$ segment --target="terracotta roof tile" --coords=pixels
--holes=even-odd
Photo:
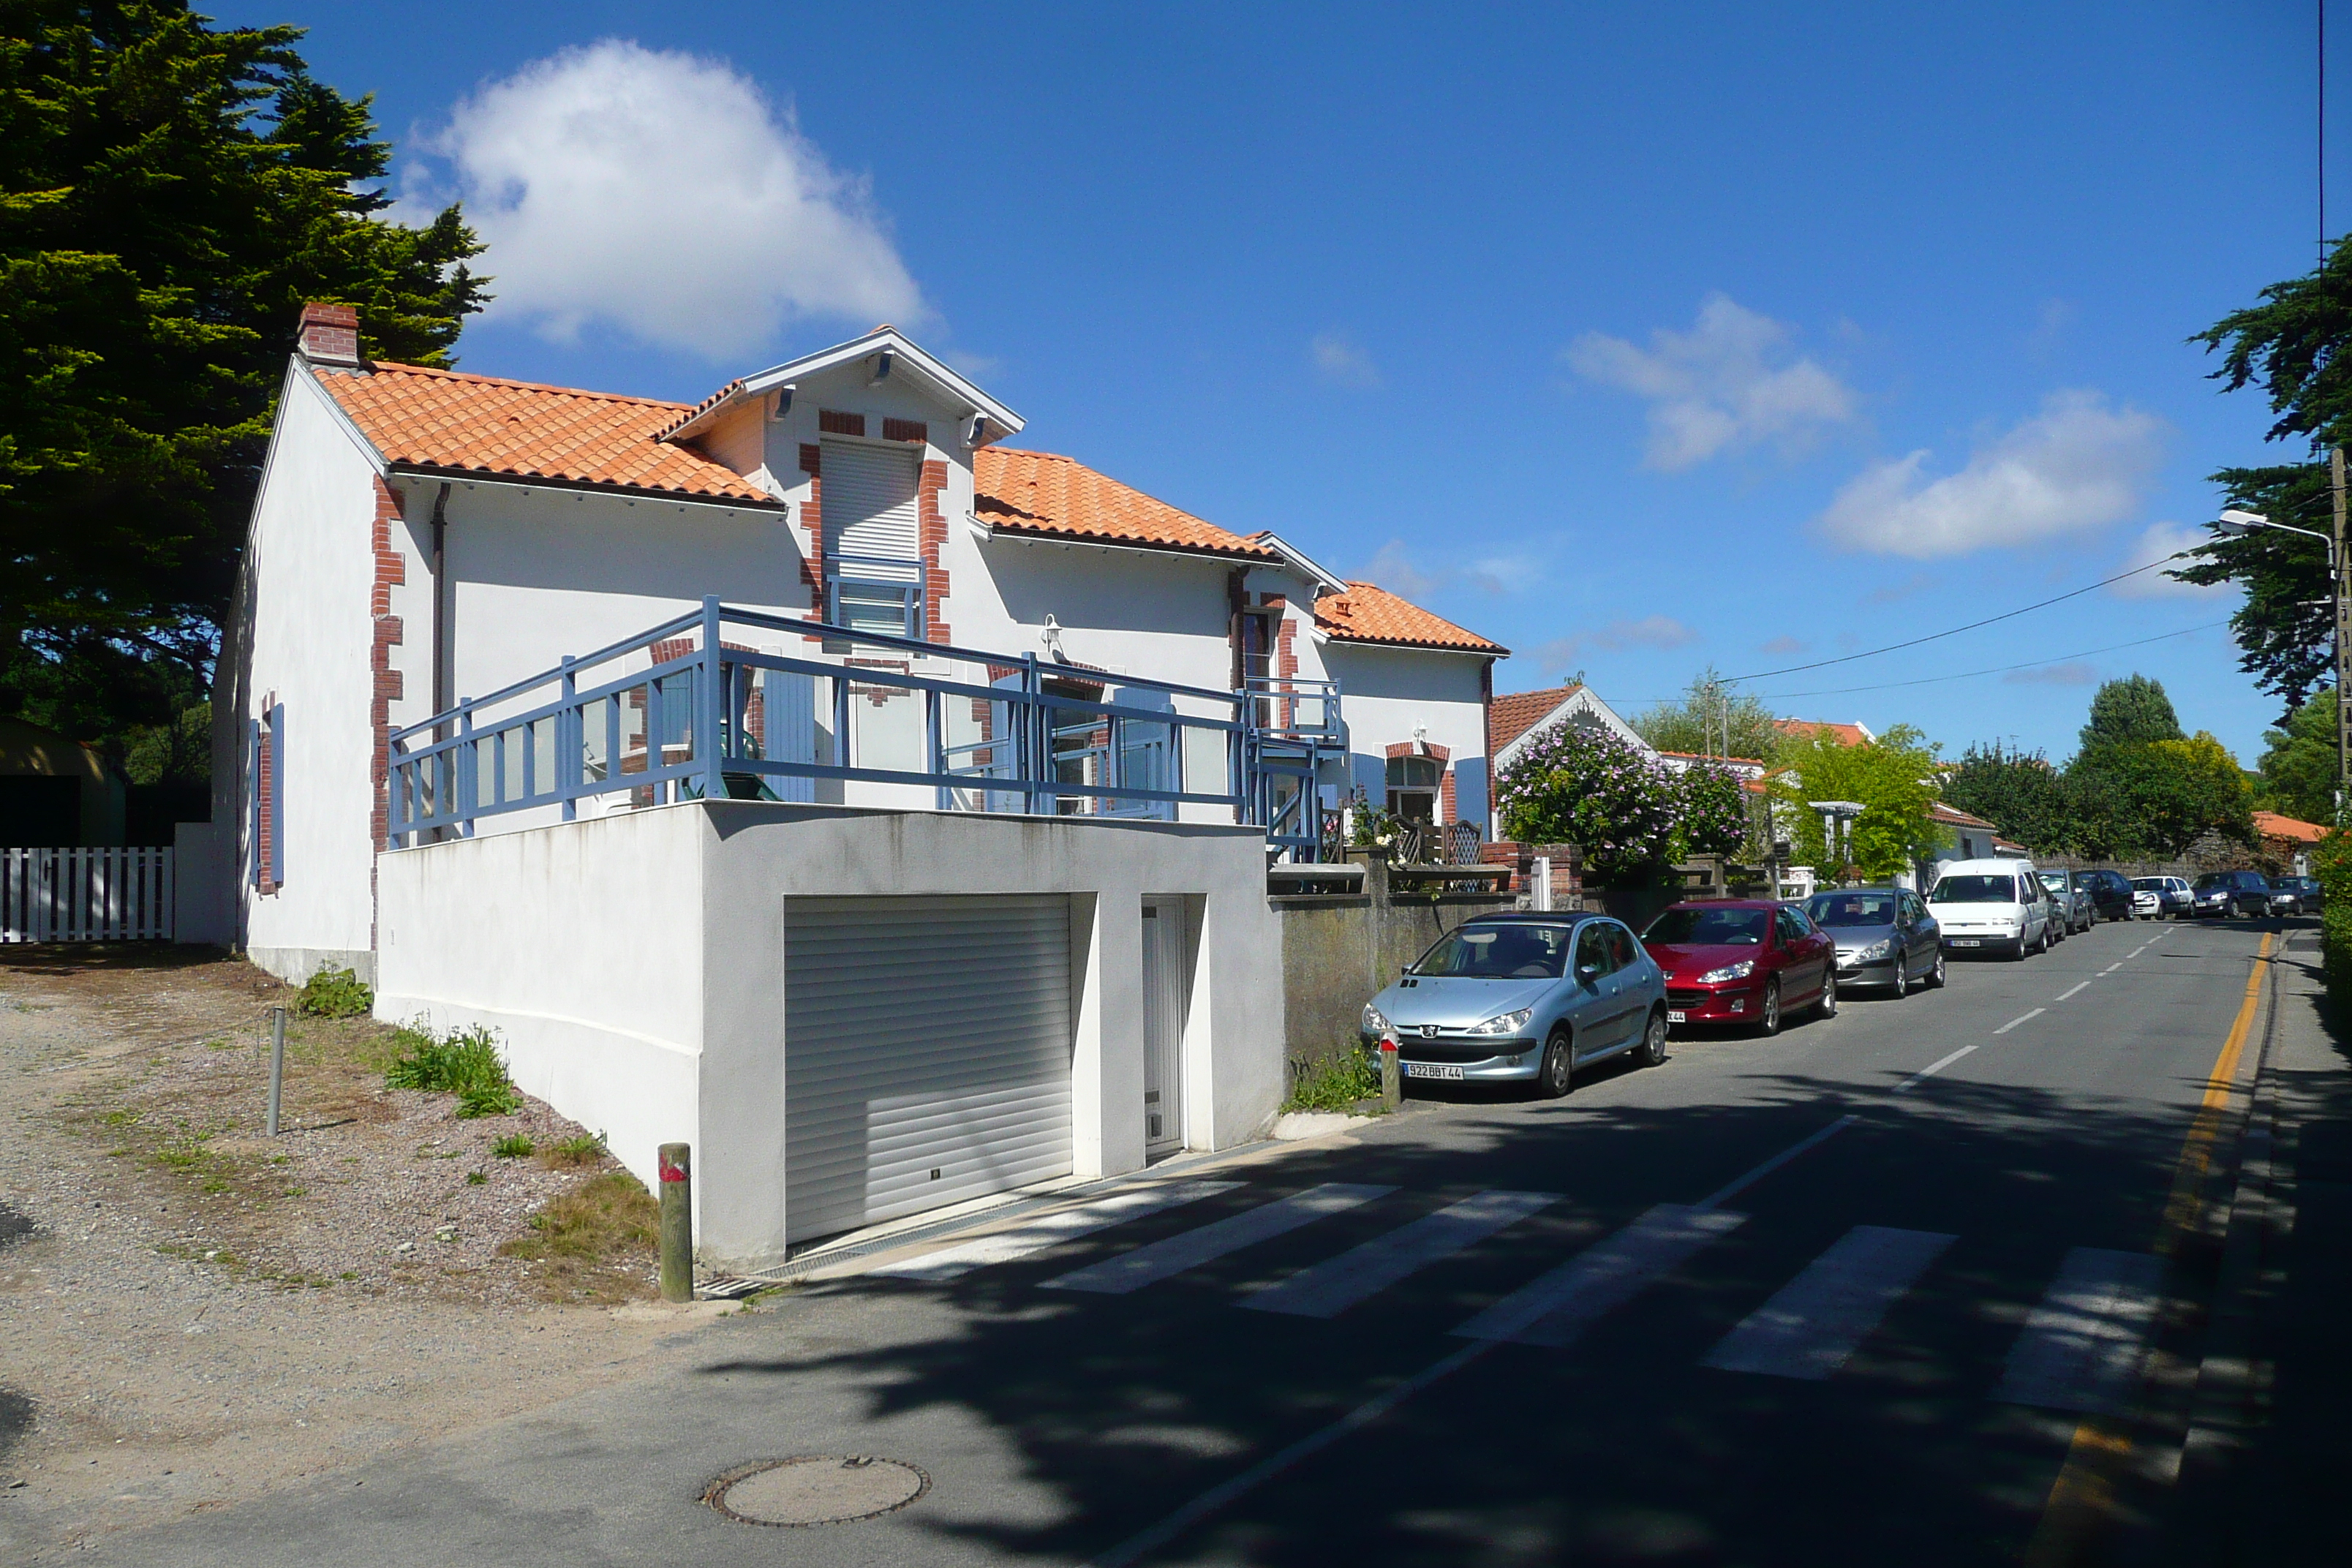
[[[2274,837],[2301,842],[2316,842],[2325,837],[2330,829],[2323,826],[2288,817],[2273,812],[2258,810],[2251,814],[2257,833],[2265,837]]]
[[[1929,806],[1930,820],[1943,825],[1993,829],[1997,826],[1988,820],[1945,803],[1936,802]]]
[[[1559,688],[1495,696],[1489,709],[1489,755],[1494,754],[1543,721],[1582,688],[1576,683]]]
[[[1857,745],[1867,743],[1872,738],[1866,730],[1858,723],[1826,722],[1777,718],[1773,726],[1781,732],[1798,740],[1811,740],[1825,735],[1842,745]]]
[[[1349,580],[1344,593],[1325,595],[1317,601],[1314,612],[1317,623],[1334,639],[1506,655],[1509,650],[1447,621],[1370,583]]]
[[[660,443],[655,436],[686,411],[684,405],[410,366],[380,363],[360,373],[313,369],[320,384],[387,462],[396,465],[776,505],[772,497],[731,470],[683,447]]]
[[[1048,453],[987,447],[973,452],[976,515],[996,531],[1047,537],[1096,540],[1264,561],[1280,561],[1278,553],[1179,510],[1066,457]]]

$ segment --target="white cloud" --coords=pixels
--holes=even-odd
[[[2166,426],[2155,416],[2111,405],[2097,392],[2076,390],[2052,394],[2039,413],[1973,453],[1965,468],[1935,479],[1922,477],[1931,453],[1925,448],[1873,466],[1844,486],[1817,522],[1822,533],[1846,548],[1921,560],[1963,554],[1989,547],[2032,543],[2113,524],[2133,511],[2158,460]]]
[[[1549,674],[1568,669],[1581,655],[1591,650],[1617,651],[1632,648],[1673,649],[1698,641],[1698,633],[1677,619],[1659,613],[1637,619],[1621,619],[1596,629],[1549,641],[1536,650],[1536,658]]]
[[[909,324],[927,316],[920,292],[897,251],[862,180],[838,173],[799,131],[789,106],[772,105],[753,81],[723,61],[610,38],[533,62],[464,99],[425,145],[441,162],[431,175],[410,182],[413,205],[459,198],[488,247],[483,265],[495,277],[493,313],[528,318],[548,338],[570,342],[593,328],[616,328],[643,342],[723,359],[762,350],[788,321],[804,316]]]
[[[2099,678],[2098,668],[2091,664],[2078,660],[2011,672],[2004,677],[2005,683],[2021,684],[2044,684],[2066,686],[2084,686],[2095,683]]]
[[[1759,652],[1766,655],[1785,656],[1799,654],[1808,651],[1811,645],[1792,636],[1781,634],[1759,646]]]
[[[1360,577],[1409,599],[1423,598],[1444,585],[1441,575],[1423,571],[1412,561],[1402,540],[1391,540],[1384,543],[1360,573]]]
[[[1479,558],[1456,565],[1425,568],[1415,562],[1402,539],[1390,539],[1355,575],[1410,599],[1423,599],[1462,583],[1492,595],[1506,595],[1540,584],[1543,580],[1541,566],[1532,560],[1511,556]]]
[[[2203,527],[2161,521],[2149,526],[2133,541],[2128,555],[2117,570],[2127,571],[2161,562],[2176,553],[2210,542],[2211,532]],[[2200,585],[2180,582],[2168,575],[2167,567],[2160,566],[2115,584],[2112,591],[2120,597],[2140,599],[2165,598],[2210,599],[2226,597],[2236,590],[2229,584]],[[2172,569],[2188,565],[2188,562],[2173,562]]]
[[[1381,387],[1383,379],[1367,350],[1342,332],[1328,331],[1314,337],[1309,348],[1311,361],[1318,375],[1332,384],[1355,389],[1371,389]]]
[[[1588,332],[1563,353],[1571,368],[1590,379],[1633,393],[1650,402],[1647,464],[1669,470],[1689,468],[1724,451],[1773,438],[1795,446],[1822,426],[1845,422],[1854,416],[1856,397],[1838,378],[1810,357],[1790,357],[1788,328],[1716,292],[1706,298],[1691,331],[1654,331],[1648,350],[1620,338]]]

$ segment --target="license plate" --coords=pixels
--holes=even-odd
[[[1686,1012],[1678,1010],[1668,1010],[1667,1016],[1669,1024],[1681,1024],[1686,1022]]]
[[[1974,948],[1981,945],[1981,940],[1977,938],[1955,938],[1952,942],[1952,946],[1963,948]]]
[[[1420,1079],[1462,1080],[1465,1077],[1463,1067],[1456,1065],[1409,1062],[1402,1064],[1403,1076]]]

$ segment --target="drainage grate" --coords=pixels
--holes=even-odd
[[[857,1521],[894,1511],[917,1500],[930,1489],[930,1478],[918,1467],[902,1461],[871,1456],[804,1456],[754,1461],[722,1473],[707,1486],[700,1500],[726,1517],[744,1523],[779,1527],[803,1527]]]

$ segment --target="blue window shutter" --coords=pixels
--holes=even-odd
[[[260,722],[257,720],[247,720],[247,786],[249,805],[247,872],[249,884],[257,887],[261,883],[263,871],[262,858],[263,837],[261,770],[263,763]]]
[[[1489,831],[1488,758],[1460,758],[1453,763],[1455,781],[1455,819],[1478,825],[1482,837]]]
[[[819,758],[816,746],[815,678],[804,672],[763,671],[765,751],[769,758],[803,763],[834,760],[829,756]],[[780,799],[792,802],[814,802],[815,795],[813,778],[772,778],[766,781]]]
[[[269,842],[270,856],[269,879],[275,886],[285,883],[285,809],[286,780],[284,765],[285,745],[285,710],[283,703],[272,707],[269,721],[270,826]]]

